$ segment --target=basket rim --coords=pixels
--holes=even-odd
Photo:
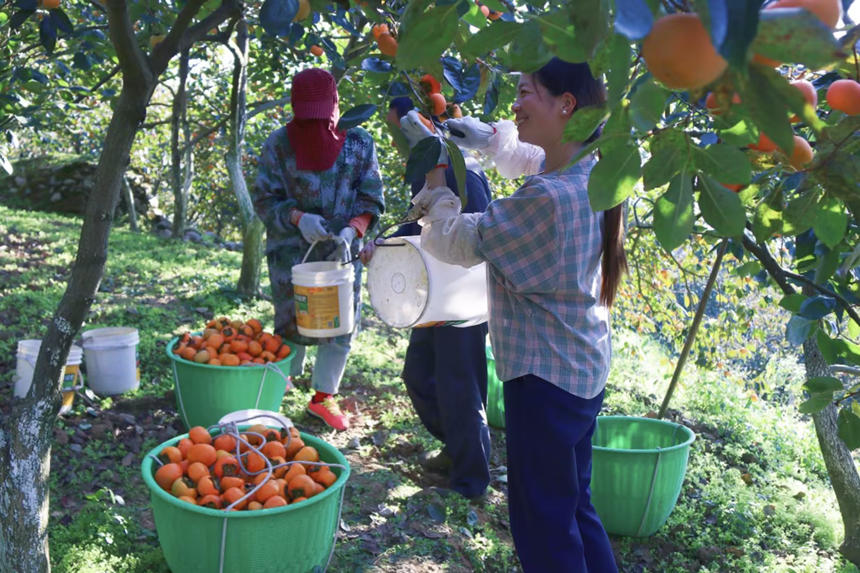
[[[688,448],[696,438],[696,434],[689,428],[681,424],[665,420],[661,420],[642,416],[610,415],[597,416],[596,422],[599,426],[600,420],[613,421],[631,421],[644,422],[648,424],[670,426],[676,428],[681,428],[687,435],[687,439],[680,443],[663,448],[634,449],[628,448],[612,448],[604,446],[592,445],[592,451],[620,453],[641,454],[651,455],[658,452],[663,453]]]
[[[300,436],[306,444],[317,447],[321,444],[331,451],[337,461],[332,463],[343,465],[344,469],[333,484],[322,492],[301,502],[280,507],[250,511],[227,511],[194,505],[180,500],[164,490],[155,482],[152,467],[154,463],[153,457],[166,446],[173,445],[183,438],[188,437],[187,433],[176,436],[154,447],[145,454],[141,463],[141,473],[144,481],[150,491],[151,495],[155,495],[158,499],[175,507],[208,517],[235,519],[242,519],[274,515],[304,508],[319,502],[332,495],[336,495],[338,490],[342,489],[351,473],[351,468],[345,456],[334,446],[315,436],[300,432]]]
[[[242,371],[252,369],[266,368],[268,364],[241,365],[239,366],[217,365],[203,364],[187,360],[173,353],[172,350],[178,342],[180,337],[175,335],[168,343],[165,349],[166,353],[171,360],[186,365],[190,365],[207,369],[216,369],[222,372],[226,370],[231,371]],[[295,350],[295,345],[285,340],[283,342],[291,348],[291,352],[282,360],[268,363],[279,367],[288,365],[293,358]],[[202,331],[194,331],[191,335],[201,335]]]

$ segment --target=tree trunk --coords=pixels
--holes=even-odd
[[[179,66],[179,85],[173,101],[171,124],[171,181],[174,197],[174,211],[172,233],[175,238],[182,238],[187,225],[188,207],[188,196],[183,175],[183,155],[180,140],[187,127],[187,79],[189,71],[190,50],[186,49],[180,53]]]
[[[152,83],[124,85],[107,132],[92,191],[89,196],[76,258],[66,290],[42,340],[30,390],[23,399],[14,399],[10,414],[0,427],[0,524],[0,569],[24,573],[41,573],[50,570],[47,534],[48,523],[50,458],[53,426],[61,404],[62,376],[70,347],[95,298],[107,257],[108,238],[137,127],[143,121],[147,104],[152,93]]]
[[[860,477],[850,451],[838,435],[837,426],[837,407],[831,403],[824,409],[812,415],[817,437],[832,486],[838,502],[844,525],[845,536],[839,552],[847,559],[860,569]],[[813,339],[809,339],[804,342],[804,359],[807,378],[832,375],[831,370]]]
[[[236,288],[240,293],[251,296],[259,295],[262,258],[262,239],[264,226],[255,213],[242,168],[242,148],[244,144],[244,137],[246,117],[246,98],[248,41],[247,24],[244,18],[237,22],[235,43],[229,46],[234,56],[234,65],[231,94],[228,145],[225,159],[232,186],[238,203],[243,235],[243,256],[240,276]]]
[[[134,201],[134,196],[126,178],[124,176],[122,182],[122,196],[127,209],[130,229],[135,232],[138,232],[137,217]]]

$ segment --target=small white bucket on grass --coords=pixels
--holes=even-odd
[[[82,333],[84,355],[88,376],[88,386],[98,395],[111,395],[120,394],[138,388],[140,379],[139,362],[137,347],[139,337],[137,329],[126,327],[109,327],[90,330]]]
[[[294,296],[298,332],[306,337],[323,338],[344,335],[353,331],[355,315],[353,288],[354,284],[354,268],[352,264],[344,264],[338,261],[304,262],[317,242],[313,242],[301,264],[292,266],[292,282],[294,286]]]
[[[16,360],[16,372],[14,384],[14,396],[20,398],[25,397],[31,387],[36,362],[42,340],[28,339],[18,341]],[[80,372],[80,365],[82,361],[82,348],[73,344],[69,349],[63,377],[63,403],[59,414],[64,414],[70,411],[74,401],[75,391],[82,388],[82,376]]]

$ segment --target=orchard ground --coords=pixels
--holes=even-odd
[[[232,293],[242,255],[214,247],[156,238],[119,227],[112,233],[107,274],[84,328],[102,325],[133,326],[139,330],[142,382],[138,391],[112,398],[78,395],[72,413],[58,420],[52,449],[50,516],[51,559],[54,571],[166,571],[139,466],[142,456],[155,445],[185,431],[176,411],[166,344],[176,333],[200,328],[211,316],[258,317],[271,329],[271,303],[265,299],[245,300]],[[753,399],[741,375],[711,372],[688,365],[668,416],[697,432],[679,502],[666,524],[650,538],[612,537],[621,571],[762,571],[857,572],[837,554],[843,528],[810,421],[795,414],[795,408]],[[320,436],[344,451],[352,468],[330,571],[519,571],[507,524],[504,431],[493,429],[492,483],[485,499],[471,503],[444,489],[444,477],[424,470],[420,460],[441,446],[420,425],[399,378],[408,331],[388,328],[365,306],[361,331],[349,361],[341,393],[354,417],[349,431],[335,434],[302,410],[310,395],[308,370],[285,396],[281,410],[304,431]],[[5,238],[0,257],[0,318],[5,326],[0,341],[0,410],[7,408],[11,398],[17,339],[40,337],[63,289],[79,233],[80,219],[0,208],[0,230]],[[658,408],[675,363],[657,343],[624,329],[625,316],[615,315],[615,356],[604,409],[605,414],[643,415]],[[788,357],[769,370],[772,383],[798,394],[803,370]],[[535,480],[552,480],[535,467]]]

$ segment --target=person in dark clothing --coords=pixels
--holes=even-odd
[[[402,377],[415,410],[427,430],[445,445],[441,453],[427,462],[428,469],[447,470],[450,488],[467,498],[481,497],[489,484],[490,434],[485,412],[487,399],[486,323],[466,327],[446,326],[413,328],[406,354]],[[466,188],[468,199],[464,212],[483,212],[491,199],[488,182],[476,162],[469,163],[466,175]],[[387,120],[398,141],[398,135],[405,135],[410,148],[421,136],[400,133],[400,120],[413,106],[411,100],[405,97],[392,100]],[[420,235],[420,228],[416,222],[401,226],[394,236]],[[361,253],[363,263],[369,261],[376,246],[370,242]],[[453,169],[449,166],[446,172],[447,184],[457,190]],[[423,178],[411,184],[413,196],[419,192],[423,184]]]

